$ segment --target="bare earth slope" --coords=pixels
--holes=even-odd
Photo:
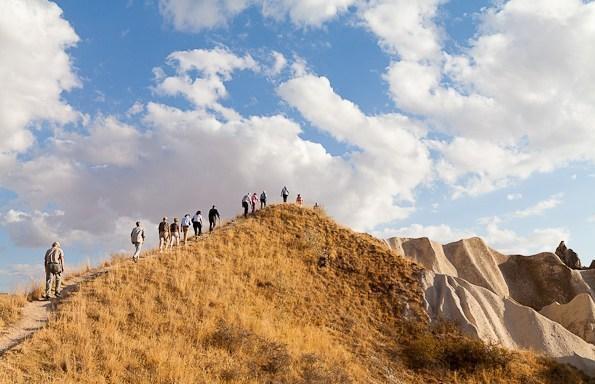
[[[574,271],[563,264],[558,257],[551,253],[543,253],[533,256],[503,255],[489,248],[481,239],[475,238],[460,241],[442,246],[425,238],[415,239],[395,239],[386,241],[398,252],[422,264],[427,271],[425,282],[425,297],[427,309],[432,318],[455,321],[466,334],[485,340],[494,340],[507,347],[530,349],[547,354],[563,362],[567,362],[595,376],[593,346],[587,342],[593,341],[594,313],[592,302],[592,290],[588,282],[595,281],[589,271]],[[545,307],[541,314],[536,312]]]
[[[490,248],[480,238],[474,238],[462,240],[442,246],[425,238],[413,239],[402,239],[394,238],[386,241],[394,250],[419,263],[426,269],[436,273],[459,277],[471,283],[488,289],[502,297],[510,297],[522,304],[538,310],[554,302],[567,303],[580,293],[594,294],[591,285],[595,284],[595,272],[573,270],[564,265],[555,254],[546,252],[531,256],[504,255]],[[428,247],[429,242],[432,246]]]
[[[559,323],[572,332],[590,343],[595,344],[595,303],[591,295],[584,293],[578,295],[572,300],[566,304],[553,303],[543,308],[540,313],[550,319]]]
[[[508,348],[539,351],[555,358],[560,362],[569,363],[595,377],[595,347],[572,333],[561,325],[540,314],[531,308],[519,304],[513,300],[501,297],[489,290],[472,284],[460,278],[444,275],[436,275],[428,271],[424,278],[425,294],[428,311],[433,318],[438,318],[455,322],[465,333],[486,341],[495,341]]]
[[[533,256],[510,256],[508,260],[500,266],[509,288],[511,297],[520,303],[538,310],[554,302],[567,303],[580,293],[592,293],[591,289],[581,276],[580,271],[569,269],[554,253],[541,253]]]

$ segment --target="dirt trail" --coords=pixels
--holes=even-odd
[[[72,277],[67,276],[63,282],[62,296],[60,299],[56,298],[52,298],[48,301],[40,300],[27,303],[23,308],[21,318],[15,323],[11,325],[5,330],[0,330],[0,357],[5,353],[17,346],[45,326],[49,319],[50,314],[57,309],[59,303],[65,300],[72,294],[78,291],[81,284],[94,279],[101,275],[108,273],[110,270],[119,265],[120,263],[106,267],[100,267],[78,276]],[[218,225],[217,231],[228,229],[236,224],[231,220]],[[189,237],[189,244],[198,241],[202,241],[209,237],[211,233],[207,232],[198,238]],[[153,249],[142,255],[140,260],[159,254],[157,250]]]
[[[70,278],[66,278],[63,287],[61,299],[56,298],[52,298],[48,301],[39,300],[27,303],[23,308],[21,318],[6,329],[0,332],[0,357],[9,350],[15,347],[34,333],[44,327],[47,323],[51,312],[57,308],[59,302],[66,299],[73,293],[77,291],[82,283],[93,279],[108,272],[110,267],[90,271],[82,275]]]

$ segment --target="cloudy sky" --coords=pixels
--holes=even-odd
[[[595,255],[595,86],[595,2],[576,0],[306,0],[131,0],[115,2],[68,0],[1,0],[0,11],[0,291],[24,286],[40,278],[43,250],[57,238],[64,244],[69,264],[96,263],[111,252],[129,248],[129,233],[135,219],[143,220],[152,244],[160,216],[177,216],[217,204],[225,218],[239,213],[242,194],[264,190],[276,201],[283,185],[303,194],[307,203],[319,202],[342,224],[380,236],[427,236],[442,242],[477,235],[502,252],[528,254],[552,249],[564,238],[588,264]]]

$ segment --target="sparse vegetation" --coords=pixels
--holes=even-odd
[[[26,299],[24,295],[14,294],[8,295],[0,295],[0,332],[18,319],[21,313],[21,309],[26,303]]]
[[[268,208],[247,220],[238,220],[186,248],[147,258],[137,264],[115,260],[109,272],[86,284],[61,307],[49,326],[0,360],[0,381],[11,383],[70,382],[83,383],[393,383],[552,383],[553,375],[568,383],[582,383],[585,379],[574,370],[531,355],[524,356],[468,339],[445,327],[430,328],[422,308],[422,294],[418,281],[420,270],[416,265],[395,255],[380,240],[342,228],[319,212],[287,205]]]

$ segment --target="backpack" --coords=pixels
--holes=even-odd
[[[159,232],[167,232],[168,230],[168,224],[166,222],[162,222],[160,223],[158,228]]]

